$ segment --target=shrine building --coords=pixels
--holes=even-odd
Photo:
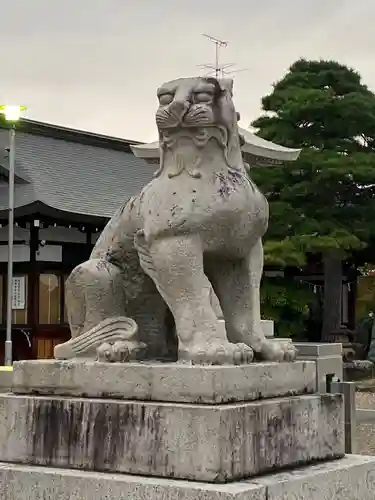
[[[13,354],[14,360],[33,358],[52,358],[55,344],[67,341],[70,335],[64,303],[64,282],[75,266],[87,259],[100,233],[109,219],[123,201],[138,192],[150,180],[159,160],[158,143],[145,144],[35,121],[24,119],[17,125],[16,140],[15,190],[15,217],[13,263]],[[0,364],[3,363],[6,322],[8,218],[9,135],[6,123],[0,121]],[[245,141],[243,148],[244,159],[251,166],[267,166],[295,160],[299,154],[299,150],[285,148],[264,140],[241,128]]]

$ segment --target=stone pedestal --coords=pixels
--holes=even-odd
[[[272,337],[274,337],[274,321],[270,320],[261,320],[261,324],[264,335],[269,338]]]
[[[13,374],[13,372],[12,367],[5,366],[1,366],[0,369],[0,392],[5,392],[9,391],[12,386]]]
[[[13,393],[28,394],[109,398],[126,400],[176,402],[181,403],[203,403],[212,404],[251,401],[268,398],[311,393],[315,392],[315,363],[308,361],[297,361],[293,363],[255,363],[239,366],[193,366],[175,363],[116,363],[43,360],[39,361],[22,361],[14,364],[13,377]]]
[[[203,405],[83,399],[74,398],[60,399],[46,397],[3,395],[0,399],[0,460],[10,462],[101,471],[117,472],[211,482],[223,482],[246,478],[281,467],[286,467],[344,455],[343,421],[341,395],[309,396],[294,397],[255,402],[219,405]]]
[[[326,391],[326,375],[332,375],[339,380],[343,381],[342,345],[338,343],[296,343],[294,344],[298,351],[298,359],[314,361],[316,366],[316,377],[317,391],[323,393]]]
[[[226,500],[373,500],[375,493],[375,457],[349,455],[342,459],[316,465],[298,468],[290,472],[275,473],[249,481],[241,481],[225,484],[216,484],[117,474],[113,474],[44,467],[0,463],[0,491],[2,500],[39,500],[43,499],[64,500]]]
[[[330,499],[344,491],[343,499],[373,499],[375,476],[375,459],[359,457],[344,458],[344,421],[342,396],[338,394],[315,394],[316,380],[315,364],[309,360],[281,364],[259,363],[242,366],[203,367],[180,364],[119,364],[49,361],[22,361],[14,365],[13,393],[0,395],[0,491],[2,500],[53,498],[76,500],[84,498],[116,500],[120,499],[193,500],[243,500]]]

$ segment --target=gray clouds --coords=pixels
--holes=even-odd
[[[2,61],[0,101],[26,104],[29,108],[28,117],[133,139],[147,140],[155,137],[154,112],[156,105],[155,88],[165,80],[199,73],[198,64],[213,62],[214,47],[200,35],[205,32],[229,41],[229,46],[221,51],[221,62],[236,63],[236,67],[250,69],[235,75],[236,103],[245,126],[259,114],[260,98],[271,89],[271,84],[282,76],[292,62],[299,57],[336,59],[357,69],[370,87],[375,89],[375,68],[373,62],[375,47],[375,32],[372,25],[375,18],[375,0],[232,0],[228,2],[221,0],[174,0],[136,0],[17,0],[0,0],[2,27],[0,35]]]

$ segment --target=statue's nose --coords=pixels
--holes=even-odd
[[[191,104],[187,101],[182,99],[174,99],[172,103],[170,104],[169,109],[172,114],[177,118],[182,119],[188,110],[190,105]]]
[[[189,86],[185,85],[181,85],[176,91],[173,101],[171,104],[170,109],[175,117],[178,117],[181,121],[188,110],[190,106],[190,94],[191,90]]]

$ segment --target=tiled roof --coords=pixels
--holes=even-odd
[[[262,164],[266,163],[267,158],[271,160],[271,164],[275,161],[283,162],[296,160],[300,154],[301,150],[288,148],[264,139],[247,130],[240,127],[239,131],[246,143],[241,148],[243,153],[256,157],[262,158]],[[159,142],[156,141],[151,143],[132,145],[131,147],[135,155],[140,158],[159,158]]]
[[[71,140],[50,136],[26,131],[24,126],[16,135],[16,175],[28,181],[28,183],[16,183],[15,194],[15,208],[38,202],[51,208],[72,213],[103,217],[110,217],[124,200],[137,193],[152,177],[153,167],[132,154],[125,140],[123,149],[116,138],[116,147],[111,147],[110,138],[103,138],[109,141],[106,147],[88,144],[88,140],[79,143],[80,132],[76,131],[76,135]],[[8,131],[0,128],[0,164],[8,169],[8,162],[5,148],[7,143]],[[8,205],[8,186],[3,184],[0,188],[0,211],[6,210]],[[93,134],[92,137],[101,138]]]

